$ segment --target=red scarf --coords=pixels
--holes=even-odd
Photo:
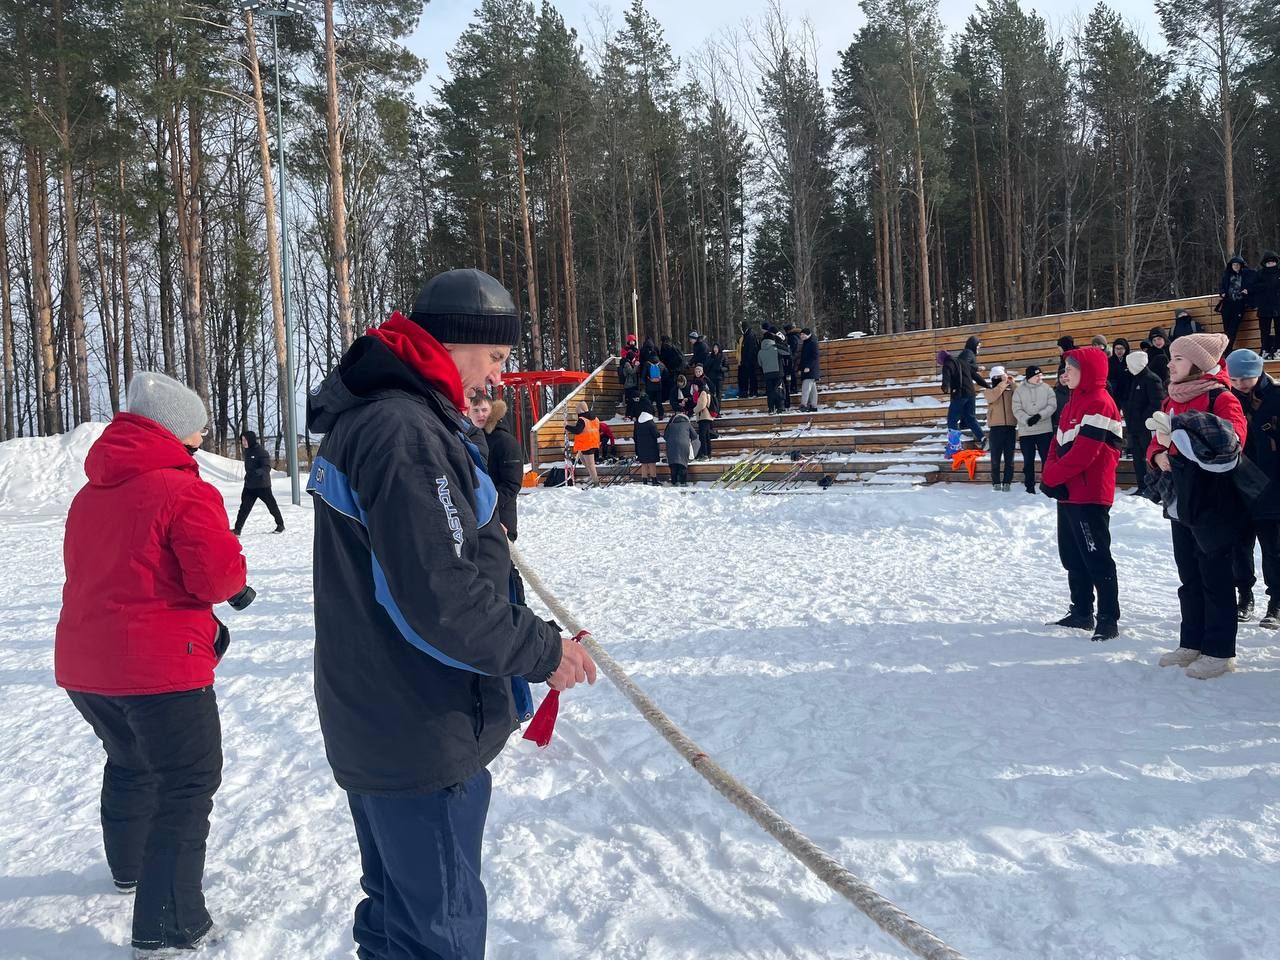
[[[1178,403],[1189,403],[1198,397],[1208,393],[1212,388],[1223,385],[1216,373],[1220,372],[1220,367],[1211,372],[1203,375],[1195,380],[1174,382],[1169,385],[1169,396]]]
[[[459,372],[448,351],[425,329],[397,311],[379,327],[370,329],[367,335],[384,343],[395,356],[439,390],[463,413],[468,409]]]

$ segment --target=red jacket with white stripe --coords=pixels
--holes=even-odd
[[[1203,394],[1188,402],[1177,402],[1170,395],[1164,402],[1162,410],[1172,417],[1190,410],[1210,413],[1230,423],[1239,438],[1242,450],[1246,442],[1248,422],[1238,399],[1232,392],[1230,380],[1227,373],[1220,363],[1216,372],[1203,374],[1205,378],[1213,381],[1223,388],[1210,405],[1210,393]],[[1149,462],[1154,462],[1154,457],[1165,450],[1153,433],[1146,455]],[[1177,447],[1171,444],[1168,451],[1172,456],[1177,454]]]
[[[1071,351],[1067,355],[1080,369],[1081,379],[1061,414],[1058,428],[1044,467],[1042,479],[1046,487],[1065,487],[1067,492],[1061,502],[1110,506],[1114,503],[1117,466],[1123,445],[1123,428],[1120,413],[1106,386],[1109,357],[1095,346]]]

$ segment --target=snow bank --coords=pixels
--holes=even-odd
[[[74,495],[85,483],[84,462],[90,448],[107,425],[95,422],[82,425],[65,434],[50,437],[22,438],[0,443],[0,514],[64,512]],[[244,471],[243,462],[200,451],[196,456],[203,477],[216,485],[229,489],[243,483]]]

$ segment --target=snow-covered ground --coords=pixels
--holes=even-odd
[[[1245,627],[1238,674],[1202,684],[1154,663],[1176,634],[1175,582],[1166,526],[1153,505],[1122,497],[1112,520],[1122,581],[1123,638],[1104,645],[1039,624],[1066,608],[1050,503],[1038,497],[948,486],[799,497],[628,487],[591,491],[538,489],[522,499],[521,545],[543,576],[688,734],[800,829],[973,960],[1275,960],[1280,950],[1280,637]],[[566,694],[556,740],[545,752],[516,740],[498,761],[486,853],[491,959],[538,960],[557,958],[905,958],[909,955],[813,878],[682,763],[607,682]],[[310,508],[286,508],[287,535],[271,537],[265,512],[252,517],[244,542],[259,600],[245,613],[226,612],[235,638],[218,680],[226,753],[225,783],[216,799],[207,873],[209,905],[230,934],[209,960],[321,960],[352,956],[348,926],[358,894],[357,851],[345,804],[326,766],[311,695]],[[0,959],[107,960],[125,955],[131,902],[111,892],[96,820],[101,748],[52,680],[52,636],[59,609],[61,517],[93,430],[66,439],[0,444]],[[238,493],[235,463],[206,461],[232,506]]]

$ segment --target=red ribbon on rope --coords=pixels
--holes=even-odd
[[[560,690],[551,689],[545,697],[524,732],[523,739],[535,742],[539,748],[545,748],[551,741],[558,715],[560,696]],[[583,637],[591,635],[583,629],[572,638],[574,642],[581,643]]]

